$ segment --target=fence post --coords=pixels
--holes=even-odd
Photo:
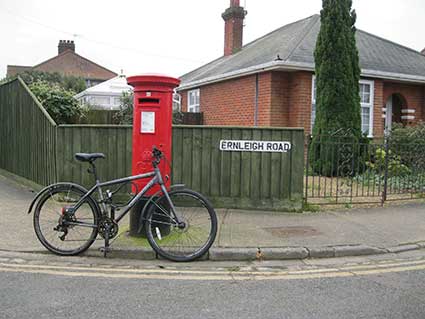
[[[309,203],[308,202],[308,188],[309,170],[309,161],[310,151],[310,147],[312,140],[312,135],[309,135],[308,139],[306,145],[307,143],[306,161],[305,159],[306,167],[305,187],[305,204]]]
[[[387,199],[387,191],[388,183],[389,155],[389,145],[390,141],[389,140],[389,136],[386,136],[385,139],[385,156],[384,175],[384,186],[382,196],[381,203],[382,207]]]

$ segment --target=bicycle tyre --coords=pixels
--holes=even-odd
[[[76,184],[62,184],[53,188],[47,192],[40,198],[35,210],[33,220],[33,224],[36,235],[42,245],[50,251],[58,255],[65,256],[70,256],[79,254],[87,250],[93,243],[96,239],[98,232],[98,220],[99,222],[98,206],[91,197],[87,197],[83,204],[75,213],[75,221],[82,221],[83,212],[88,217],[83,219],[88,220],[96,226],[92,228],[76,226],[67,226],[67,234],[64,240],[60,239],[59,235],[65,232],[54,229],[59,226],[59,218],[61,218],[61,210],[63,207],[72,206],[71,203],[76,203],[85,193],[84,189]],[[80,240],[66,239],[71,234],[82,234],[78,229],[82,231],[89,230],[85,239]],[[67,244],[73,242],[81,242],[81,245],[77,244],[77,247],[71,247],[65,248],[58,245],[60,242]],[[50,226],[44,227],[43,219],[49,218],[48,216],[52,215],[48,223]],[[53,236],[46,233],[50,229],[55,232]],[[56,235],[59,240],[57,245],[54,243]],[[60,197],[64,194],[68,194],[64,197]]]
[[[177,211],[183,219],[186,225],[183,230],[174,222],[169,214],[170,208],[168,201],[164,195],[155,200],[151,203],[146,216],[146,232],[147,238],[151,246],[158,255],[171,261],[184,262],[192,261],[201,257],[209,250],[215,239],[217,232],[217,217],[213,207],[209,201],[202,195],[190,189],[178,189],[168,193]],[[203,223],[195,222],[202,219]],[[201,234],[205,232],[205,237]],[[181,246],[177,245],[181,242]],[[199,244],[195,241],[198,240]]]

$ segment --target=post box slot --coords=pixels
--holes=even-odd
[[[139,98],[139,104],[159,104],[160,100],[161,99],[155,98]]]

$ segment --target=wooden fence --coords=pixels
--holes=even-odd
[[[63,181],[72,181],[83,185],[86,187],[92,186],[94,182],[93,175],[86,173],[89,166],[85,163],[75,161],[74,154],[78,152],[87,152],[89,153],[100,152],[105,154],[106,160],[100,159],[96,161],[96,165],[99,175],[102,180],[109,180],[131,175],[132,139],[132,126],[108,125],[60,125],[57,129],[57,172],[58,180]]]
[[[75,123],[82,124],[119,124],[117,120],[114,119],[114,116],[119,112],[115,110],[104,110],[90,109],[87,113],[85,117],[80,119]]]
[[[186,126],[173,126],[172,165],[172,183],[185,183],[189,187],[201,192],[211,199],[216,207],[282,210],[296,211],[301,209],[303,192],[304,150],[304,134],[302,129],[230,127]],[[46,185],[55,181],[71,181],[87,186],[93,185],[92,175],[87,174],[87,165],[76,161],[73,156],[77,152],[104,152],[107,158],[96,162],[102,181],[131,175],[132,126],[104,125],[64,125],[56,126],[21,81],[0,86],[1,115],[1,123],[9,123],[0,129],[1,139],[0,167],[41,184]],[[293,145],[289,153],[235,152],[219,151],[219,140],[287,141]]]
[[[186,126],[173,126],[173,182],[182,182],[190,187],[207,195],[218,206],[224,207],[265,208],[279,210],[301,210],[300,202],[302,198],[303,186],[303,152],[304,134],[302,129],[266,128],[231,127]],[[240,152],[224,152],[219,149],[219,140],[289,141],[292,145],[292,150],[287,153]]]
[[[56,181],[56,162],[55,158],[56,152],[56,125],[49,115],[35,98],[22,80],[18,78],[0,86],[0,168],[1,168],[35,182],[41,185],[46,185]]]
[[[172,163],[172,183],[185,183],[189,187],[201,192],[210,198],[217,206],[232,208],[264,208],[280,210],[299,210],[303,192],[303,145],[304,141],[302,129],[251,128],[243,127],[173,126]],[[112,179],[131,175],[132,133],[132,126],[102,125],[60,125],[57,130],[57,156],[58,180],[80,183],[87,187],[93,184],[92,176],[86,173],[87,165],[76,161],[73,156],[77,152],[103,152],[106,156],[106,160],[98,160],[96,164],[102,180]],[[289,153],[223,152],[219,150],[219,140],[289,141],[294,146]]]

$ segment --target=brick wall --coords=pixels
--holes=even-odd
[[[275,126],[286,127],[289,125],[290,109],[290,83],[291,77],[289,73],[281,72],[272,72],[272,80],[271,87],[272,91],[271,96],[270,126]]]
[[[306,72],[289,73],[285,72],[265,72],[258,75],[258,126],[303,127],[309,128],[311,116],[311,85],[312,73]],[[237,125],[250,126],[254,125],[256,75],[241,78],[208,85],[200,88],[200,96],[201,110],[204,114],[204,125]],[[179,92],[182,97],[182,110],[187,112],[187,90]]]
[[[311,133],[311,122],[312,72],[298,71],[300,72],[265,72],[258,75],[259,90],[258,95],[258,126],[299,127],[304,127],[306,135]],[[252,75],[209,85],[202,87],[200,92],[201,110],[204,114],[204,125],[231,125],[254,126],[254,121],[256,76]],[[374,137],[383,137],[385,121],[382,117],[382,109],[391,94],[400,94],[406,101],[408,108],[416,110],[416,119],[409,124],[414,124],[421,120],[425,120],[425,86],[394,83],[389,83],[376,79],[368,79],[374,81],[374,106],[373,115]],[[187,111],[187,91],[182,91],[182,110]]]
[[[272,90],[272,73],[270,72],[259,74],[258,83],[258,126],[271,126],[271,120],[272,114],[271,110]]]
[[[209,85],[200,88],[200,108],[204,115],[204,125],[224,125],[247,126],[254,126],[255,94],[255,75],[232,80],[230,80]],[[187,90],[179,92],[182,97],[182,110],[186,113],[188,104],[187,97]],[[264,98],[267,99],[266,95]]]
[[[312,83],[312,72],[297,72],[291,74],[291,80],[289,86],[290,95],[289,100],[289,106],[290,104],[289,113],[289,127],[305,127],[305,133],[308,134],[311,132],[311,125]]]
[[[382,109],[383,108],[385,103],[384,100],[383,93],[384,95],[383,86],[383,81],[381,80],[374,80],[374,100],[373,123],[373,136],[376,138],[382,137],[384,135],[384,131],[385,121],[382,117],[383,114]],[[374,79],[369,79],[372,80]]]

